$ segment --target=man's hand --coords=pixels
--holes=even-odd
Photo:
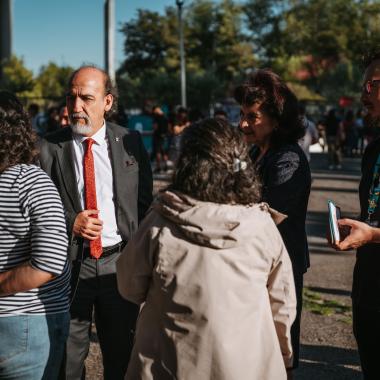
[[[88,240],[96,240],[101,234],[103,222],[99,219],[97,217],[99,210],[85,210],[79,213],[78,213],[74,222],[73,228],[73,232],[75,236],[79,236]]]
[[[338,219],[339,229],[347,231],[349,230],[348,235],[344,236],[343,240],[333,245],[337,250],[344,250],[355,249],[360,247],[366,244],[374,241],[374,228],[362,222],[350,219]]]

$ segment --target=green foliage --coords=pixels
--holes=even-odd
[[[342,315],[341,321],[347,323],[352,323],[351,317],[352,311],[352,307],[335,300],[331,300],[323,299],[319,293],[309,290],[311,289],[304,288],[303,293],[303,307],[311,312],[315,314],[327,316],[336,315]]]
[[[336,101],[340,96],[345,95],[351,96],[358,93],[360,78],[360,70],[359,63],[364,51],[374,46],[380,45],[380,4],[374,1],[362,0],[293,0],[289,1],[261,0],[248,0],[244,8],[247,20],[247,26],[251,32],[251,39],[257,46],[262,64],[271,66],[288,80],[301,82],[315,92],[332,101]]]
[[[189,104],[202,108],[207,108],[210,103],[228,92],[231,81],[243,75],[247,69],[251,69],[255,62],[252,46],[242,31],[242,7],[231,0],[224,0],[218,4],[208,0],[194,0],[183,12],[187,81]],[[162,16],[154,12],[139,10],[136,19],[124,24],[121,30],[125,35],[125,48],[126,58],[118,74],[118,85],[119,89],[127,83],[135,88],[128,87],[137,97],[131,98],[126,92],[121,94],[122,102],[137,106],[141,105],[141,96],[148,97],[159,102],[168,102],[172,104],[178,104],[180,97],[180,89],[179,28],[176,8],[168,7],[166,13]]]
[[[44,97],[55,99],[64,99],[65,91],[67,87],[67,83],[70,75],[73,71],[73,68],[68,66],[63,66],[61,67],[50,61],[46,66],[42,66],[39,74],[36,80],[36,84],[40,90]]]
[[[6,90],[16,94],[20,96],[26,96],[33,92],[35,84],[33,77],[33,73],[25,67],[22,59],[12,56],[9,60],[3,63],[2,67],[3,75],[3,79],[2,88]]]

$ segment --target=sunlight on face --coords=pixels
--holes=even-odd
[[[241,106],[241,118],[239,128],[244,135],[247,143],[252,143],[260,146],[264,145],[269,144],[271,137],[275,127],[275,122],[261,110],[261,104],[257,103],[251,106]]]

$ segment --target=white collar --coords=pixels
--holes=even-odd
[[[76,145],[81,145],[86,139],[90,138],[94,140],[97,145],[101,145],[105,143],[106,143],[106,128],[105,121],[103,121],[103,124],[101,128],[93,135],[89,137],[73,133],[74,141],[78,144]]]

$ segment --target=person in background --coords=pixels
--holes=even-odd
[[[136,234],[124,250],[117,264],[117,276],[120,293],[128,300],[143,305],[138,321],[135,344],[125,379],[193,379],[286,380],[286,367],[292,367],[292,351],[290,339],[290,327],[296,313],[296,303],[291,264],[283,242],[271,216],[279,219],[284,216],[270,210],[267,204],[260,204],[260,183],[249,157],[248,147],[237,129],[218,119],[209,119],[187,128],[183,135],[184,143],[169,190],[162,192]]]
[[[288,216],[278,227],[292,262],[297,299],[297,316],[291,331],[294,354],[293,368],[297,368],[299,363],[300,324],[302,307],[303,276],[309,266],[309,254],[305,226],[307,208],[311,185],[311,175],[309,165],[304,153],[298,144],[299,139],[303,137],[305,128],[298,113],[298,100],[280,77],[268,69],[258,70],[248,77],[246,81],[235,89],[235,98],[241,106],[241,118],[239,128],[245,137],[246,143],[254,144],[251,153],[251,157],[260,175],[263,185],[262,201],[267,202],[269,206]]]
[[[159,106],[155,106],[152,108],[153,128],[153,150],[152,155],[155,160],[156,165],[155,169],[155,173],[158,173],[162,171],[167,171],[167,163],[168,159],[165,148],[165,140],[168,133],[168,121],[163,112]]]
[[[362,158],[362,176],[359,187],[359,196],[361,212],[360,221],[349,219],[340,219],[339,224],[344,238],[334,246],[337,250],[357,249],[357,258],[354,270],[352,294],[353,314],[353,330],[357,342],[364,379],[370,380],[379,378],[379,359],[378,350],[375,348],[380,340],[380,210],[379,203],[380,145],[380,139],[375,139],[367,147]],[[367,112],[365,119],[365,124],[374,129],[380,130],[380,48],[368,53],[364,62],[365,70],[361,100],[363,105]]]
[[[181,149],[181,144],[182,134],[185,129],[190,125],[188,118],[188,112],[187,108],[181,106],[178,107],[176,112],[175,119],[171,128],[171,132],[172,136],[171,140],[171,144],[169,152],[169,157],[171,161],[175,164],[179,156]]]
[[[304,104],[300,103],[299,106],[299,114],[302,120],[302,122],[305,128],[305,135],[298,142],[305,154],[307,158],[308,162],[310,162],[310,146],[318,142],[319,135],[315,124],[306,117],[306,109]]]
[[[323,123],[325,127],[326,137],[328,149],[328,170],[338,169],[342,169],[342,148],[345,137],[343,131],[342,125],[339,119],[336,115],[336,109],[331,109],[328,113]]]
[[[37,154],[35,134],[30,123],[30,119],[17,98],[11,93],[0,91],[0,234],[1,238],[0,257],[0,379],[50,380],[57,378],[69,329],[69,290],[70,271],[67,256],[67,247],[68,241],[62,203],[56,188],[48,176],[41,169],[34,165]]]
[[[218,119],[222,119],[223,120],[228,121],[228,116],[226,112],[221,108],[217,109],[216,109],[214,113],[214,117]]]
[[[343,128],[345,138],[344,145],[344,149],[345,155],[349,157],[353,157],[353,156],[356,151],[358,144],[358,134],[357,125],[355,119],[354,113],[352,110],[348,110],[345,115],[343,120],[341,128]]]
[[[45,123],[46,125],[45,133],[50,133],[56,131],[60,128],[59,119],[59,109],[56,107],[50,107],[47,112],[47,118]]]
[[[34,103],[33,103],[29,105],[28,109],[28,113],[31,119],[32,129],[36,132],[39,137],[43,136],[45,132],[45,122],[43,114],[39,112],[40,109],[38,104]]]
[[[69,117],[68,110],[66,105],[65,105],[61,107],[59,115],[59,124],[61,128],[68,126],[69,126]]]
[[[66,351],[65,375],[67,379],[80,379],[86,375],[84,363],[89,351],[92,322],[94,318],[103,360],[104,380],[121,380],[126,370],[133,343],[135,324],[138,312],[137,306],[123,299],[117,290],[116,275],[116,261],[127,241],[134,235],[152,200],[152,174],[148,156],[139,133],[105,121],[105,116],[112,111],[116,101],[116,95],[109,76],[102,70],[92,66],[84,66],[73,72],[69,80],[66,100],[71,128],[63,128],[47,136],[41,143],[40,165],[53,180],[58,188],[65,208],[67,229],[69,236],[69,254],[72,270],[72,294],[70,330]]]

